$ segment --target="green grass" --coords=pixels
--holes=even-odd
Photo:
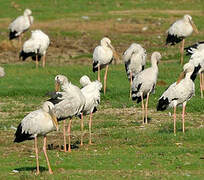
[[[157,179],[189,179],[193,180],[203,179],[204,159],[203,151],[204,147],[203,112],[203,101],[200,97],[199,84],[199,78],[196,79],[196,95],[187,103],[186,126],[186,133],[182,134],[181,113],[181,107],[177,107],[177,135],[173,135],[173,117],[168,115],[171,109],[161,112],[156,112],[156,105],[159,97],[170,84],[176,81],[183,67],[179,65],[178,47],[164,48],[165,31],[173,21],[183,15],[181,10],[188,10],[201,34],[189,36],[186,45],[202,39],[204,26],[202,13],[204,2],[200,0],[186,1],[178,1],[174,0],[168,1],[150,0],[127,1],[105,0],[101,1],[87,0],[78,0],[74,1],[66,0],[48,0],[40,1],[20,0],[15,2],[23,9],[28,8],[32,9],[36,25],[41,25],[44,31],[48,33],[53,43],[48,51],[48,63],[45,69],[36,69],[33,62],[21,62],[13,61],[2,64],[6,72],[6,76],[0,79],[0,179],[79,179]],[[88,117],[85,118],[84,146],[74,150],[70,153],[61,152],[57,146],[63,145],[62,130],[63,123],[60,123],[60,132],[55,132],[48,134],[48,144],[54,144],[56,149],[47,151],[54,173],[51,177],[48,173],[46,162],[42,150],[42,138],[39,138],[40,160],[41,172],[40,176],[35,176],[35,154],[32,141],[16,144],[12,143],[15,131],[12,126],[16,127],[26,114],[37,109],[49,98],[46,93],[54,90],[54,77],[58,74],[65,74],[72,83],[79,86],[79,78],[86,73],[93,81],[97,78],[97,74],[92,73],[91,60],[93,49],[102,36],[109,36],[116,49],[121,53],[133,42],[141,43],[146,48],[149,56],[153,51],[161,52],[162,58],[159,68],[158,82],[163,81],[167,85],[156,87],[155,94],[150,95],[149,114],[150,124],[142,126],[141,104],[136,104],[129,99],[129,86],[123,64],[111,65],[108,72],[107,93],[105,97],[101,92],[101,103],[97,112],[93,118],[93,126],[92,130],[94,145],[88,146]],[[7,38],[7,26],[10,20],[22,13],[11,6],[11,0],[2,0],[0,8],[0,25],[1,29],[0,44]],[[72,144],[78,142],[81,136],[79,119],[74,119],[72,129]],[[4,54],[0,59],[15,59],[16,51],[1,49]],[[126,23],[136,27],[126,31],[125,26],[119,32],[116,25],[122,25]],[[72,55],[73,48],[79,44],[74,45],[78,40],[86,52],[76,49]],[[98,21],[108,25],[108,30],[97,27]],[[81,24],[92,27],[96,22],[96,27],[88,29],[81,28]],[[89,16],[90,20],[82,20],[83,15]],[[143,26],[148,26],[147,32],[141,30]],[[30,33],[26,33],[24,38],[27,39]],[[15,168],[20,173],[12,173]],[[102,71],[101,79],[103,79],[104,71]],[[189,57],[184,57],[186,63]],[[72,28],[72,23],[77,23]],[[59,47],[54,47],[56,42]],[[148,61],[147,67],[151,66]],[[60,23],[65,23],[65,27]],[[51,20],[60,20],[55,22]]]

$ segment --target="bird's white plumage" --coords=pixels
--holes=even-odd
[[[141,45],[136,43],[132,43],[128,49],[124,52],[123,56],[123,60],[125,64],[127,76],[128,76],[128,79],[130,79],[130,73],[132,73],[133,78],[137,73],[141,72],[143,67],[145,66],[146,62],[146,51]]]
[[[194,83],[190,78],[194,70],[194,66],[190,63],[186,63],[184,67],[184,71],[186,74],[184,79],[183,79],[178,83],[176,82],[169,86],[167,90],[164,92],[160,98],[160,99],[162,98],[165,100],[167,98],[169,102],[169,107],[174,107],[178,105],[182,104],[187,101],[191,99],[191,98],[195,93],[195,87]]]
[[[105,38],[102,39],[100,45],[95,48],[93,54],[93,63],[97,64],[96,65],[95,67],[97,67],[99,63],[101,67],[102,67],[106,65],[111,63],[113,58],[113,52],[110,47],[112,47],[110,39],[109,39],[105,37]]]
[[[96,80],[96,81],[91,82],[88,76],[82,76],[80,80],[80,84],[84,87],[81,90],[81,91],[84,96],[86,100],[85,105],[83,111],[84,115],[92,113],[94,109],[95,106],[95,108],[99,105],[100,101],[100,91],[102,87],[102,83]]]
[[[52,118],[50,114],[49,115],[49,110],[53,108],[54,107],[53,104],[47,101],[43,104],[43,106],[42,108],[35,111],[30,112],[27,116],[25,116],[23,120],[21,122],[22,129],[22,133],[28,133],[32,135],[31,137],[37,137],[35,136],[45,135],[50,132],[56,130],[56,128],[52,120]]]
[[[5,76],[5,72],[3,67],[0,67],[0,77],[1,77]]]
[[[157,64],[158,62],[161,58],[161,54],[158,52],[154,52],[151,57],[151,61],[152,65],[150,68],[148,68],[141,72],[136,75],[133,81],[132,88],[132,92],[137,92],[132,94],[132,97],[139,97],[143,95],[144,96],[148,93],[153,92],[156,85],[158,73],[158,68]]]
[[[168,34],[174,35],[178,37],[186,37],[191,35],[193,31],[193,28],[190,22],[191,20],[192,22],[192,17],[189,15],[183,15],[185,16],[181,19],[180,19],[173,23],[167,31]]]
[[[43,32],[40,30],[34,30],[36,31],[32,31],[31,38],[26,41],[25,42],[23,46],[23,51],[26,53],[33,53],[43,55],[45,55],[50,43],[49,37]]]
[[[25,31],[28,30],[33,23],[34,19],[33,16],[31,16],[32,13],[30,9],[27,9],[25,10],[23,15],[18,17],[13,21],[10,23],[9,28],[11,32],[12,32],[16,31],[17,33],[16,32],[15,36],[18,36]]]
[[[57,92],[57,93],[62,95],[62,97],[60,98],[62,101],[58,103],[54,106],[53,111],[57,118],[62,118],[71,117],[75,115],[80,115],[83,110],[85,103],[85,98],[81,91],[78,87],[74,85],[70,82],[68,81],[67,77],[66,77],[62,75],[58,75],[55,77],[55,81],[61,84],[61,89],[65,92]]]

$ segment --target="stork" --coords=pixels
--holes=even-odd
[[[85,105],[83,110],[83,114],[86,115],[90,114],[89,127],[89,144],[92,144],[91,135],[92,118],[92,114],[97,111],[97,106],[99,105],[100,101],[100,91],[102,87],[102,83],[96,80],[96,81],[91,82],[88,76],[85,75],[80,78],[80,84],[84,87],[81,90],[81,91],[84,96],[86,100]]]
[[[58,75],[55,77],[56,89],[56,93],[52,98],[48,100],[54,104],[53,112],[57,118],[58,121],[63,120],[64,120],[64,134],[63,132],[64,138],[64,151],[67,152],[66,143],[66,118],[70,118],[67,131],[68,133],[68,141],[69,145],[68,147],[68,151],[71,152],[71,129],[72,117],[75,116],[80,116],[81,118],[81,129],[83,133],[83,110],[85,103],[85,98],[79,88],[71,83],[66,76],[62,75]],[[63,92],[58,92],[60,87],[60,85]],[[81,140],[81,145],[83,145],[83,143]]]
[[[40,30],[34,30],[36,31],[32,31],[32,33],[31,38],[27,40],[24,44],[21,52],[20,53],[19,57],[20,59],[22,58],[23,62],[27,58],[31,56],[33,60],[37,61],[36,62],[36,67],[38,67],[38,62],[41,58],[42,55],[43,57],[42,67],[45,67],[46,59],[46,52],[49,46],[50,42],[49,38],[45,33]]]
[[[168,88],[162,95],[159,99],[157,106],[157,110],[159,111],[163,111],[169,107],[173,107],[174,109],[174,116],[173,114],[174,120],[174,134],[176,134],[176,108],[177,106],[182,104],[183,105],[182,116],[182,125],[183,133],[185,133],[185,110],[187,101],[189,101],[194,95],[195,91],[195,87],[194,82],[195,76],[199,70],[199,67],[195,72],[194,66],[192,63],[188,63],[184,65],[183,70],[183,71],[179,77],[179,79],[168,87]]]
[[[109,64],[111,64],[113,60],[113,57],[115,60],[119,60],[119,58],[114,48],[111,44],[111,40],[109,38],[105,37],[101,40],[99,47],[98,45],[94,50],[93,55],[93,72],[99,71],[98,72],[98,81],[100,81],[100,70],[104,68],[107,68],[105,69],[104,82],[104,95],[106,92],[106,86],[107,76]]]
[[[148,123],[147,121],[148,107],[149,95],[154,92],[157,80],[158,72],[158,68],[157,64],[158,64],[161,58],[161,54],[158,52],[153,52],[151,58],[151,62],[152,66],[142,71],[136,75],[133,81],[132,88],[132,99],[133,101],[137,100],[137,104],[138,103],[142,101],[142,117],[143,123]],[[144,108],[144,99],[147,98],[146,103]],[[144,118],[145,115],[145,120]],[[145,107],[145,111],[144,109]]]
[[[181,55],[180,59],[180,63],[183,64],[183,60],[184,48],[185,38],[191,35],[194,30],[196,34],[198,32],[197,28],[193,21],[191,16],[189,15],[184,15],[184,17],[183,18],[178,20],[173,23],[167,31],[166,45],[170,43],[170,45],[174,45],[182,41],[180,51]]]
[[[9,39],[11,40],[15,38],[18,38],[19,40],[19,46],[21,46],[22,36],[24,32],[28,30],[33,23],[34,19],[32,15],[31,17],[32,11],[29,9],[25,9],[24,13],[23,15],[18,17],[13,21],[10,24],[8,28],[10,32],[9,35]]]
[[[146,62],[146,51],[141,45],[136,43],[132,43],[128,49],[123,53],[123,60],[125,64],[126,73],[130,82],[130,98],[131,96],[131,92],[132,82],[135,76],[144,69]]]
[[[37,170],[36,174],[40,173],[39,167],[38,148],[37,141],[37,137],[41,136],[45,136],[44,137],[43,151],[47,162],[48,168],[50,174],[53,174],[53,172],[50,165],[46,150],[46,144],[47,140],[46,135],[50,132],[57,130],[58,130],[58,124],[57,120],[52,111],[52,108],[55,106],[50,102],[46,101],[43,105],[42,108],[35,111],[30,112],[27,116],[26,115],[18,126],[17,130],[16,130],[14,142],[19,143],[28,140],[34,139],[35,147],[36,158]]]

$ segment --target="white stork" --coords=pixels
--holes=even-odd
[[[102,87],[102,83],[96,80],[96,81],[91,82],[88,76],[85,75],[80,78],[80,84],[84,87],[81,90],[86,100],[85,105],[83,110],[83,114],[86,115],[90,114],[89,127],[89,144],[92,144],[91,135],[92,118],[92,114],[97,111],[97,106],[99,105],[100,101],[100,91]]]
[[[52,108],[55,106],[50,102],[46,101],[43,105],[42,108],[31,112],[26,116],[24,118],[18,126],[17,130],[16,130],[14,142],[19,143],[24,141],[34,139],[35,145],[36,160],[37,166],[37,174],[39,174],[39,167],[37,139],[38,136],[44,136],[44,141],[43,150],[47,163],[49,171],[50,174],[54,174],[50,166],[46,150],[46,143],[47,139],[46,136],[48,133],[58,129],[58,124],[57,120],[52,111]]]
[[[111,40],[109,38],[105,37],[101,40],[99,47],[98,45],[94,50],[93,55],[93,72],[99,71],[98,72],[98,81],[100,81],[100,71],[102,68],[106,68],[104,78],[104,95],[106,92],[106,84],[108,68],[110,63],[112,63],[113,57],[116,60],[120,59],[119,58],[114,48],[111,44]]]
[[[162,95],[159,99],[157,106],[157,110],[159,111],[163,111],[169,107],[173,107],[174,109],[174,135],[176,132],[176,106],[181,105],[182,103],[183,107],[182,116],[182,121],[183,133],[185,133],[185,124],[184,126],[185,120],[185,109],[187,101],[188,101],[194,96],[195,90],[194,80],[197,73],[197,72],[194,71],[194,66],[192,63],[188,63],[184,65],[183,70],[177,82],[174,83],[169,86],[168,88]],[[198,71],[199,69],[195,70]]]
[[[146,51],[141,45],[136,43],[132,43],[128,49],[123,53],[123,60],[125,64],[126,74],[127,72],[128,79],[130,82],[130,98],[131,96],[131,90],[132,82],[134,78],[137,74],[143,70],[146,64]]]
[[[5,76],[5,72],[3,67],[0,67],[0,77],[1,77]]]
[[[203,75],[204,71],[204,42],[200,42],[186,48],[185,49],[188,55],[191,55],[191,57],[189,61],[189,62],[193,64],[195,68],[200,68],[199,72],[198,72],[200,75],[200,84],[201,98],[203,98],[204,83],[204,79]]]
[[[19,46],[21,46],[21,41],[23,33],[28,30],[33,23],[34,18],[33,17],[32,15],[31,17],[32,11],[29,9],[25,9],[25,10],[23,15],[18,17],[13,21],[10,23],[9,28],[10,32],[9,35],[9,39],[11,40],[18,37],[19,39]]]
[[[42,66],[45,67],[46,57],[46,52],[49,46],[50,42],[49,38],[45,33],[40,30],[34,30],[36,31],[32,31],[32,33],[31,38],[24,43],[22,50],[20,53],[19,58],[22,58],[23,61],[27,59],[26,58],[31,56],[33,60],[37,61],[36,62],[36,67],[38,67],[38,62],[41,58],[42,55],[43,57],[43,59]]]
[[[174,45],[182,41],[180,50],[181,56],[181,64],[183,64],[183,58],[184,48],[185,38],[191,35],[194,30],[197,34],[198,32],[198,31],[193,21],[191,16],[189,15],[183,15],[185,16],[181,19],[180,19],[173,23],[167,31],[168,34],[166,40],[166,45],[170,43],[170,45]]]
[[[68,151],[71,152],[71,143],[70,145],[71,137],[71,127],[72,117],[75,116],[80,116],[81,118],[81,126],[82,128],[83,120],[83,110],[85,103],[85,98],[81,91],[78,87],[74,85],[63,75],[57,75],[55,78],[56,87],[56,91],[58,91],[60,86],[63,92],[57,92],[56,93],[52,98],[48,100],[54,104],[53,112],[59,121],[64,119],[64,151],[67,152],[66,143],[66,126],[65,128],[66,123],[65,119],[70,118],[70,120],[68,126],[68,136],[69,144]],[[83,142],[81,142],[82,146]]]
[[[151,62],[152,66],[142,71],[136,75],[133,81],[132,88],[132,101],[137,100],[137,104],[138,103],[142,101],[142,117],[143,123],[148,123],[147,121],[148,103],[150,93],[152,93],[154,92],[157,80],[158,72],[158,68],[157,64],[158,64],[161,58],[161,54],[158,52],[153,52],[152,56],[151,57]],[[143,100],[146,98],[147,98],[145,106],[145,112],[144,109],[144,104]],[[144,117],[144,113],[145,115],[145,120]]]

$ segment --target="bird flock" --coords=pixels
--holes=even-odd
[[[37,169],[36,173],[40,174],[38,152],[37,137],[42,136],[44,137],[43,151],[47,162],[49,174],[53,174],[46,151],[46,145],[47,141],[46,136],[50,132],[58,130],[60,121],[63,121],[63,130],[64,152],[71,152],[71,127],[73,118],[76,117],[80,119],[81,131],[81,145],[83,145],[83,132],[84,128],[83,121],[84,116],[90,115],[89,126],[89,144],[92,144],[91,132],[92,122],[92,117],[101,101],[100,96],[102,86],[100,74],[102,69],[105,68],[104,83],[104,94],[106,93],[108,69],[113,60],[118,61],[119,57],[109,38],[105,37],[101,39],[100,44],[94,49],[93,56],[93,71],[98,73],[97,80],[91,81],[89,77],[85,75],[80,78],[81,89],[71,83],[68,77],[60,74],[55,77],[55,91],[49,94],[50,98],[45,101],[40,109],[31,112],[23,118],[16,131],[14,142],[18,143],[27,140],[34,139],[35,147]],[[182,116],[183,132],[185,132],[185,110],[187,102],[195,95],[195,86],[194,81],[198,73],[200,76],[200,86],[201,96],[203,99],[204,81],[204,42],[199,42],[188,47],[184,48],[185,38],[191,35],[193,31],[199,33],[190,15],[184,15],[183,18],[173,23],[167,31],[166,44],[174,45],[181,42],[181,64],[183,64],[183,54],[185,49],[186,54],[190,56],[189,61],[183,67],[183,71],[178,78],[175,77],[175,82],[168,87],[163,93],[159,99],[157,105],[157,111],[163,111],[170,107],[174,108],[174,133],[176,133],[176,108],[179,104],[183,106]],[[130,86],[129,96],[134,101],[141,102],[142,110],[142,116],[143,124],[148,124],[148,105],[150,94],[154,93],[157,82],[158,73],[159,73],[158,65],[163,56],[158,52],[153,52],[151,56],[151,67],[145,69],[147,57],[147,52],[140,44],[132,43],[122,56]],[[20,59],[25,60],[30,56],[36,63],[36,67],[38,67],[38,62],[42,57],[42,67],[45,67],[46,57],[46,52],[50,44],[50,39],[45,33],[40,30],[31,31],[31,37],[21,46],[23,33],[27,31],[33,23],[34,18],[31,16],[32,12],[30,9],[26,9],[23,15],[16,18],[9,26],[9,39],[11,40],[15,38],[19,38],[19,45],[21,49],[19,56]],[[0,67],[0,78],[5,75],[4,69]],[[68,134],[68,150],[66,140]]]

